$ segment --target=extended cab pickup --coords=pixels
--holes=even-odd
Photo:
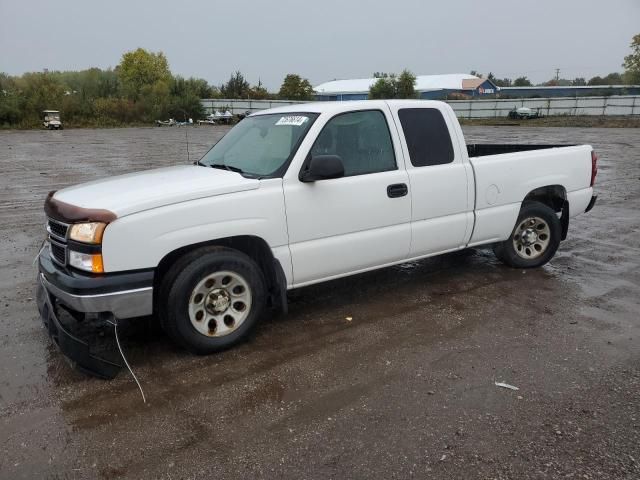
[[[39,306],[43,318],[64,352],[89,369],[98,367],[89,349],[62,326],[55,311],[61,306],[79,319],[88,317],[114,323],[119,319],[153,315],[172,339],[200,355],[230,346],[245,337],[268,307],[286,309],[286,291],[292,289],[407,261],[481,245],[491,245],[499,259],[516,268],[540,267],[551,259],[567,233],[570,218],[593,208],[596,157],[591,146],[466,144],[454,111],[445,103],[430,101],[365,101],[296,105],[254,113],[235,126],[194,165],[183,165],[124,175],[67,188],[51,194],[45,203],[49,244],[39,254]]]

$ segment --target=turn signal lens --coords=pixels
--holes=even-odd
[[[102,255],[100,254],[90,254],[78,252],[71,250],[69,252],[69,264],[74,267],[88,272],[97,273],[103,273],[104,269]]]
[[[592,162],[591,177],[590,186],[593,187],[595,183],[596,176],[598,171],[597,166],[597,162],[598,158],[595,152],[595,151],[592,150],[591,154]]]
[[[83,223],[73,224],[71,227],[69,237],[72,240],[84,243],[95,244],[101,244],[103,234],[106,224],[101,222],[91,222],[89,223]]]

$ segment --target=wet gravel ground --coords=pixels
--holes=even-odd
[[[249,343],[210,357],[194,357],[175,347],[154,327],[125,341],[125,347],[149,400],[143,405],[137,388],[125,371],[111,382],[88,378],[70,368],[41,328],[33,295],[35,272],[32,262],[44,235],[42,203],[47,191],[95,178],[147,168],[187,162],[183,128],[0,132],[0,478],[296,478],[555,478],[640,479],[640,129],[595,129],[500,127],[466,127],[468,142],[591,143],[601,155],[596,209],[572,222],[567,240],[549,265],[533,271],[512,270],[499,264],[489,251],[473,250],[373,272],[291,292],[289,315],[265,320]],[[192,161],[225,131],[223,127],[189,128]],[[518,392],[498,387],[494,381],[518,386]]]

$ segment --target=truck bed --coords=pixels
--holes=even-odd
[[[553,148],[575,146],[571,144],[467,144],[467,149],[469,157],[479,157],[491,155],[510,153]]]

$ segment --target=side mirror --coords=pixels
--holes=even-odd
[[[302,172],[299,178],[302,182],[311,182],[328,179],[339,178],[344,176],[344,167],[342,159],[336,155],[319,155],[311,157],[311,159],[306,170]]]

